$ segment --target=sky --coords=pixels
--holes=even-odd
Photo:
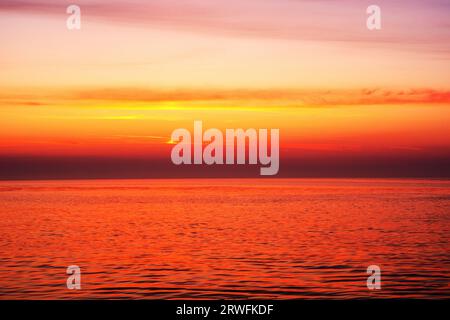
[[[4,1],[0,3],[0,179],[189,177],[204,176],[256,176],[260,166],[174,166],[170,160],[170,134],[177,128],[193,129],[193,120],[202,120],[205,128],[280,128],[280,177],[308,176],[421,177],[450,177],[450,145],[450,2],[441,0],[423,1],[243,0],[73,1]],[[381,9],[381,30],[371,30],[366,28],[366,7],[376,3]],[[81,30],[66,29],[67,6],[73,3],[81,7]]]

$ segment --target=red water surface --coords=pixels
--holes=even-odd
[[[267,179],[188,179],[174,180],[0,181],[0,299],[138,298],[159,299],[312,298],[413,298],[450,298],[450,244],[450,181],[429,180]],[[69,290],[66,286],[66,267],[77,264],[81,269],[81,290]],[[366,285],[368,265],[378,265],[381,269],[382,290],[369,290]]]

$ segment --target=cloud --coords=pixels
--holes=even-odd
[[[450,90],[442,90],[426,88],[399,89],[399,90],[376,88],[346,90],[332,89],[317,90],[299,89],[193,89],[163,90],[138,88],[107,88],[103,89],[97,89],[53,91],[51,97],[47,94],[41,96],[39,92],[26,94],[0,93],[0,105],[7,106],[23,106],[36,107],[58,103],[65,103],[81,105],[95,105],[99,102],[104,102],[111,110],[117,104],[125,103],[130,106],[135,103],[143,103],[148,108],[166,103],[169,108],[173,103],[177,103],[177,108],[210,108],[215,105],[230,108],[267,106],[272,108],[283,107],[332,107],[358,105],[394,105],[417,104],[450,104]],[[33,97],[33,102],[23,101],[24,97]],[[114,102],[113,106],[109,103]]]
[[[379,89],[378,88],[357,90],[323,90],[289,89],[256,89],[252,90],[246,89],[222,90],[162,90],[128,89],[119,89],[88,90],[74,93],[77,99],[89,100],[157,102],[174,101],[183,102],[190,101],[223,102],[246,101],[250,103],[255,102],[292,102],[299,106],[327,106],[350,105],[408,104],[450,104],[450,90],[422,89],[409,89],[401,90]]]
[[[382,32],[369,32],[365,26],[367,4],[356,0],[338,1],[248,0],[244,1],[238,0],[219,1],[201,0],[119,1],[92,1],[80,0],[76,3],[82,8],[82,16],[91,21],[101,21],[107,23],[123,23],[146,27],[166,28],[181,31],[238,37],[249,37],[317,41],[331,41],[358,44],[413,48],[417,50],[432,50],[447,57],[450,52],[448,42],[449,32],[447,19],[450,12],[450,7],[440,0],[424,1],[391,1],[381,0],[377,2],[382,9]],[[59,1],[31,1],[23,0],[15,1],[8,0],[0,2],[0,11],[42,15],[44,14],[65,15],[66,4]]]

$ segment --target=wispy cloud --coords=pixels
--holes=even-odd
[[[420,103],[430,104],[441,103],[450,103],[450,90],[418,89],[397,90],[381,89],[376,89],[348,90],[305,90],[285,89],[281,90],[271,89],[249,90],[242,89],[230,90],[194,90],[160,91],[128,89],[115,90],[117,89],[79,92],[78,98],[83,99],[105,100],[157,102],[168,101],[226,101],[231,100],[250,101],[292,101],[297,103],[302,106],[347,105],[401,104]]]
[[[96,1],[80,0],[76,3],[82,7],[83,16],[90,21],[101,21],[107,23],[123,23],[146,27],[153,27],[173,29],[190,32],[195,32],[245,37],[257,37],[298,40],[348,42],[372,45],[376,43],[393,47],[404,46],[417,49],[433,47],[436,51],[447,55],[450,51],[448,40],[450,33],[448,26],[448,18],[450,7],[446,1],[435,0],[427,1],[394,1],[380,0],[376,3],[381,6],[383,11],[383,32],[375,34],[367,31],[365,24],[367,3],[354,0],[335,1],[251,0],[242,1],[238,0],[218,1],[202,0],[118,1]],[[8,0],[0,2],[0,11],[42,15],[64,15],[66,4],[59,1]]]
[[[247,107],[253,105],[257,107],[264,105],[272,107],[280,106],[301,107],[315,107],[351,105],[392,105],[415,104],[450,104],[450,90],[442,90],[426,88],[418,88],[398,90],[377,88],[372,88],[349,90],[340,90],[336,89],[322,90],[294,89],[232,89],[226,90],[214,89],[201,89],[159,90],[128,88],[111,88],[107,89],[97,89],[54,92],[52,97],[35,95],[32,103],[24,98],[23,94],[16,96],[12,93],[0,93],[0,105],[9,105],[38,106],[58,103],[75,103],[83,105],[95,105],[97,101],[107,103],[109,108],[114,109],[115,107],[107,102],[113,102],[117,105],[141,103],[145,106],[160,105],[165,103],[169,109],[176,102],[178,107],[183,109],[183,101],[187,108],[195,106],[209,108],[214,105],[224,105],[234,108],[245,105]],[[108,119],[137,119],[139,115],[131,115],[113,117],[108,115]]]

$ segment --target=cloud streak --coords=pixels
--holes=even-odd
[[[205,0],[113,1],[106,2],[81,0],[76,3],[82,8],[83,18],[90,22],[101,21],[107,23],[121,23],[150,28],[154,27],[172,29],[180,31],[238,37],[249,37],[315,41],[330,41],[369,45],[380,44],[392,47],[403,47],[420,50],[425,47],[448,57],[450,47],[447,43],[450,35],[447,19],[450,10],[450,6],[442,1],[436,0],[424,2],[418,1],[391,1],[381,0],[376,3],[382,7],[383,31],[378,33],[368,32],[365,26],[367,4],[356,0],[338,1],[309,1],[275,0],[262,1],[252,0],[242,1],[238,0],[218,1]],[[65,15],[65,5],[59,1],[29,1],[23,0],[15,1],[7,0],[0,3],[0,11],[41,15]]]
[[[54,92],[49,100],[49,96],[30,95],[6,93],[0,94],[0,105],[18,105],[31,107],[66,102],[76,103],[94,101],[113,102],[118,104],[130,102],[139,103],[189,102],[208,108],[215,104],[229,102],[230,108],[244,104],[248,106],[260,106],[266,103],[273,107],[273,105],[299,107],[330,107],[334,106],[371,105],[438,104],[450,105],[450,90],[441,90],[426,88],[420,88],[399,90],[375,88],[369,88],[356,90],[339,90],[335,89],[323,90],[291,89],[231,89],[227,90],[211,89],[200,89],[158,90],[131,88],[111,88],[107,89],[74,90]],[[35,101],[28,100],[32,96]],[[190,103],[186,108],[193,107]]]

